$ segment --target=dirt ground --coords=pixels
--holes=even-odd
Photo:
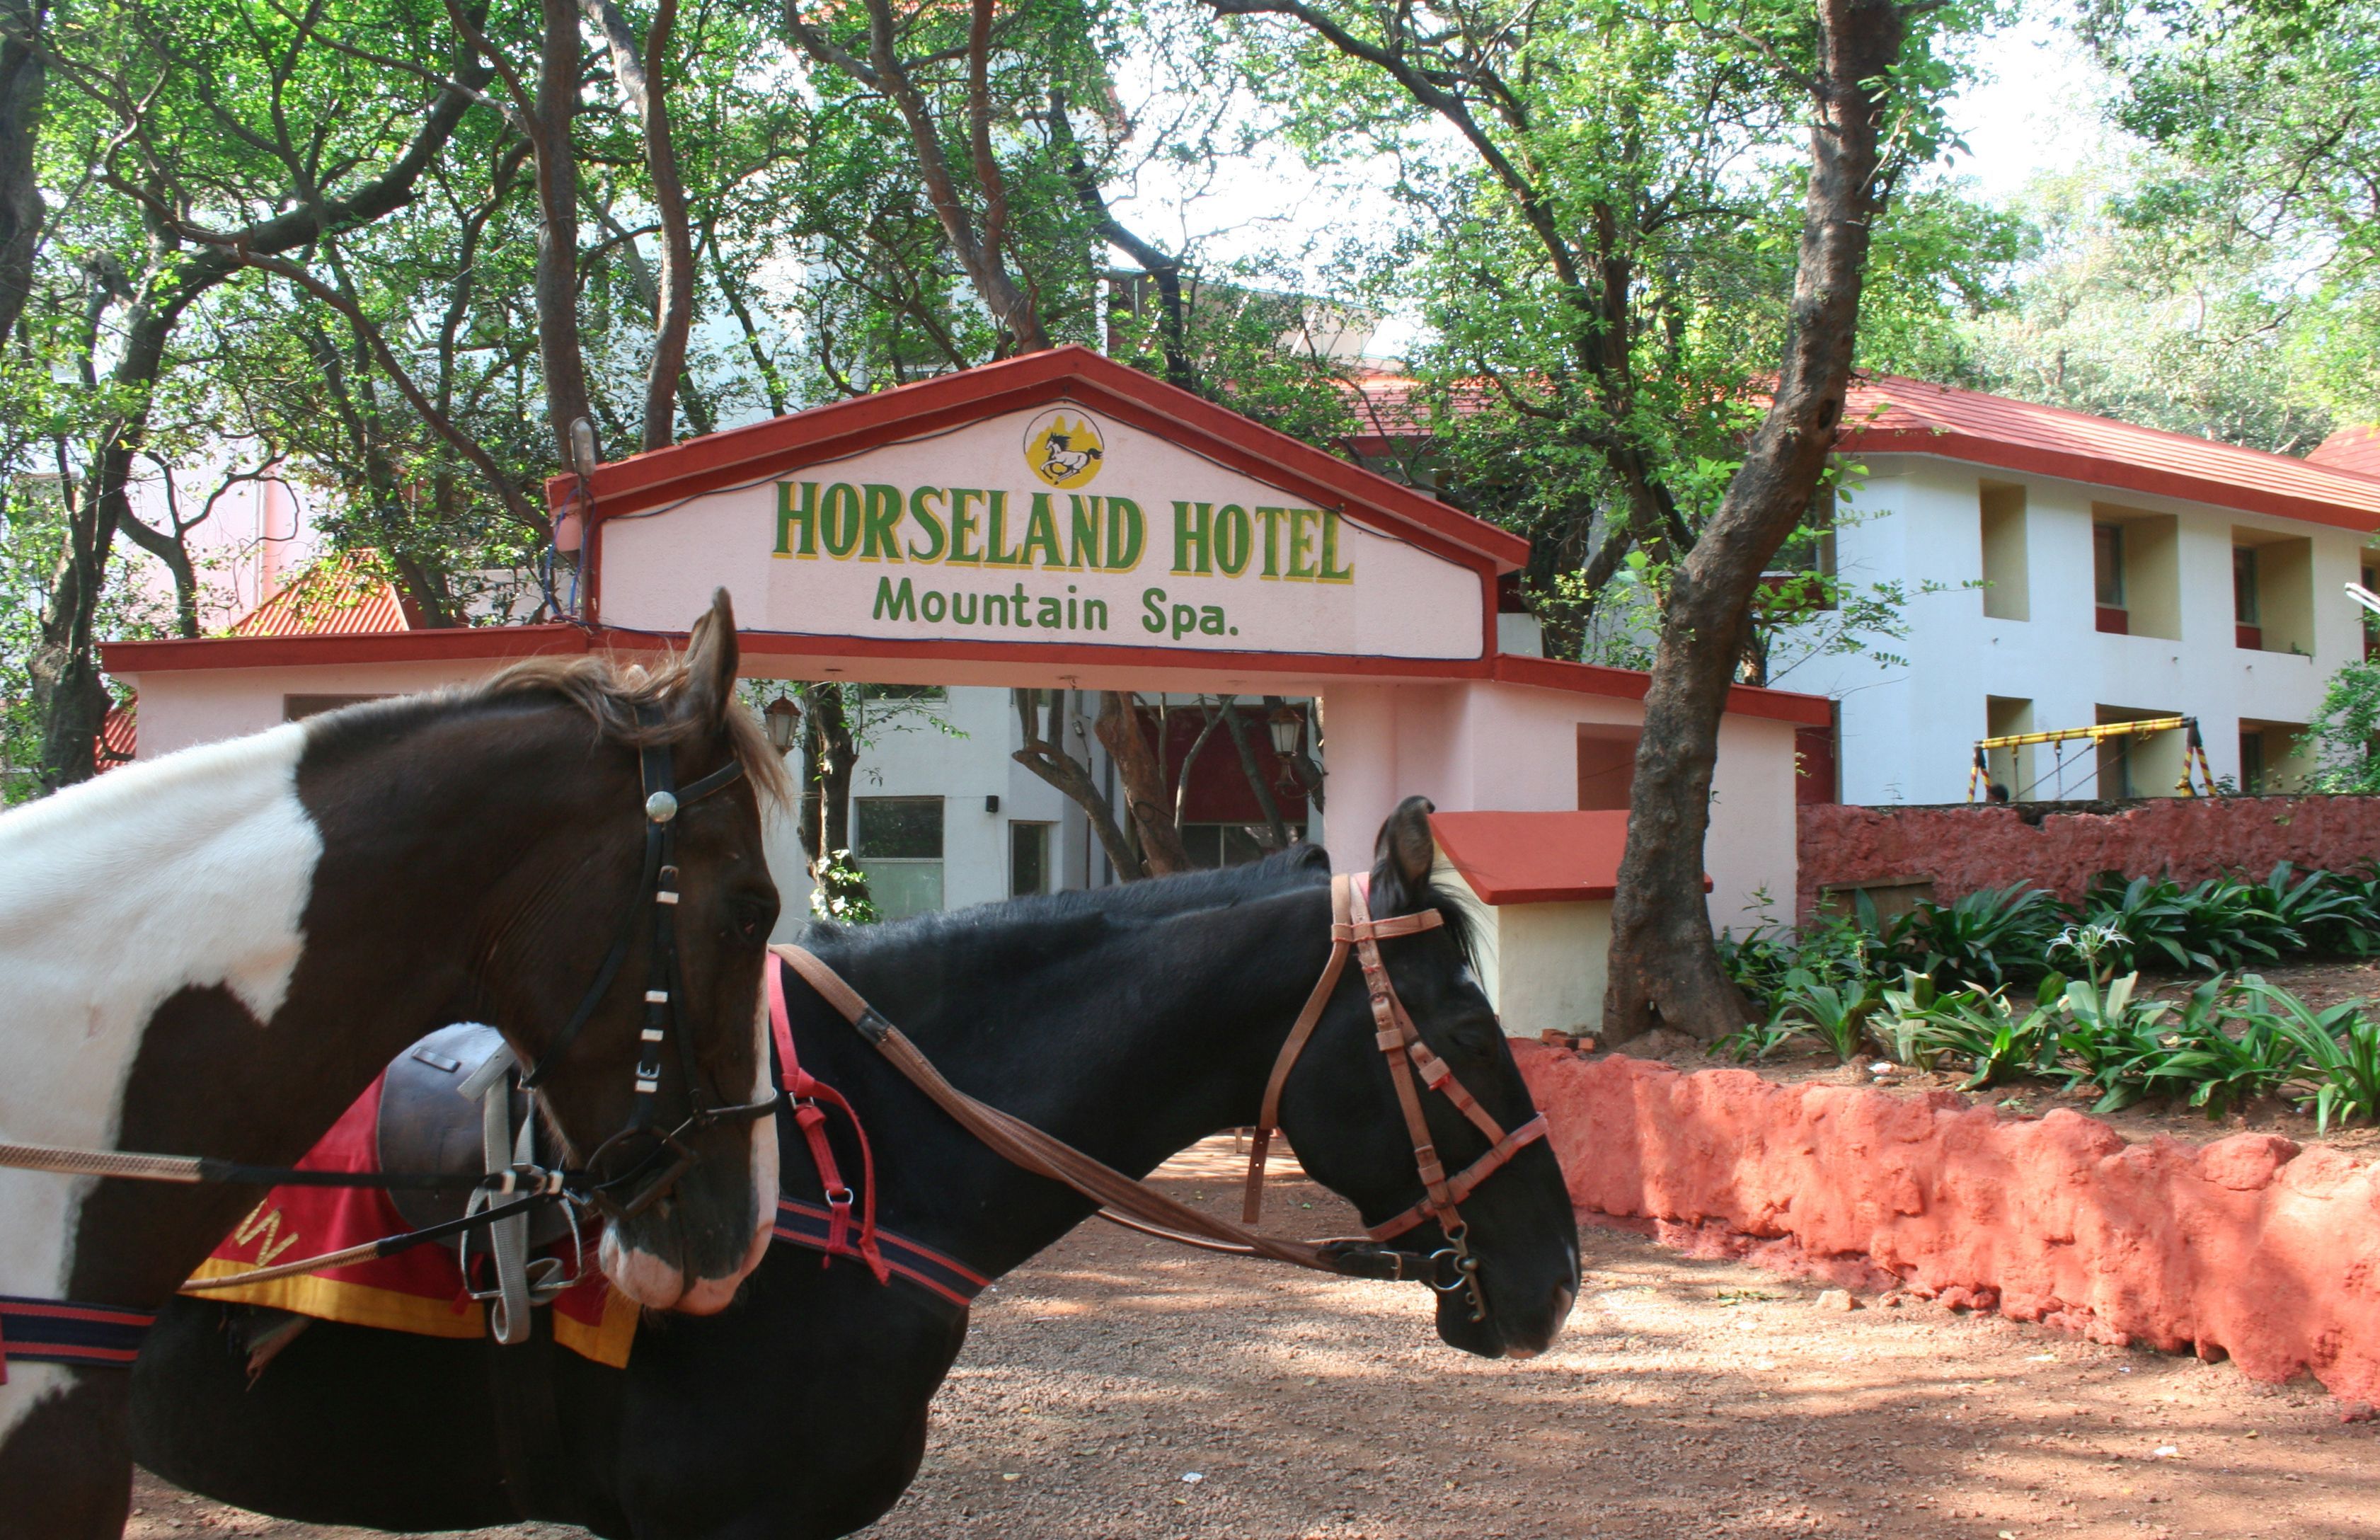
[[[2318,1386],[2255,1387],[2224,1365],[2095,1346],[2038,1328],[1874,1299],[1851,1313],[1818,1305],[1818,1290],[1743,1266],[1687,1261],[1626,1231],[1585,1232],[1585,1290],[1570,1328],[1550,1352],[1529,1363],[1479,1362],[1439,1343],[1418,1289],[1321,1279],[1200,1255],[1094,1223],[988,1294],[938,1411],[925,1468],[903,1503],[868,1534],[891,1540],[1466,1540],[1551,1536],[1679,1540],[1872,1535],[1929,1540],[2215,1536],[2311,1540],[2380,1535],[2380,1423],[2349,1421]],[[277,1540],[342,1540],[355,1532],[275,1522],[188,1497],[143,1475],[131,1540],[248,1535]],[[1160,1178],[1178,1195],[1220,1206],[1235,1200],[1229,1139],[1185,1153]],[[1275,1187],[1274,1221],[1317,1233],[1343,1231],[1351,1216],[1320,1190],[1294,1179]],[[557,1540],[577,1531],[523,1525],[488,1538]]]

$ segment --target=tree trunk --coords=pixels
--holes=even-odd
[[[576,466],[571,428],[581,418],[596,426],[585,369],[577,313],[578,180],[573,130],[578,103],[580,40],[577,6],[569,0],[540,0],[542,40],[530,138],[535,155],[540,212],[534,288],[541,366],[552,432],[564,467]]]
[[[31,287],[34,254],[44,212],[34,162],[45,84],[45,67],[39,46],[47,9],[42,0],[0,0],[0,349],[14,333]]]
[[[1268,823],[1271,850],[1284,849],[1292,841],[1281,809],[1269,782],[1262,772],[1258,757],[1234,699],[1227,707],[1226,725],[1232,737],[1241,768]]]
[[[801,838],[814,867],[823,863],[836,852],[850,849],[850,787],[859,754],[841,685],[830,682],[798,685],[797,693],[804,710],[805,736]]]
[[[1011,692],[1022,729],[1022,746],[1011,757],[1081,807],[1120,881],[1133,880],[1141,875],[1138,860],[1116,819],[1114,810],[1092,776],[1089,766],[1077,759],[1065,747],[1059,718],[1061,692],[1048,692],[1050,730],[1045,734],[1041,727],[1041,690],[1019,689]]]
[[[1879,102],[1865,84],[1885,79],[1900,56],[1907,18],[1898,6],[1875,0],[1819,0],[1821,68],[1811,85],[1815,111],[1808,179],[1788,342],[1774,399],[1717,515],[1673,575],[1645,706],[1614,912],[1604,1025],[1608,1041],[1622,1042],[1660,1025],[1711,1041],[1744,1020],[1744,1003],[1719,964],[1703,888],[1705,845],[1718,737],[1760,574],[1810,504],[1835,440],[1848,382],[1872,221],[1878,210]]]
[[[1128,692],[1102,692],[1102,702],[1095,731],[1116,768],[1127,807],[1139,832],[1143,864],[1150,875],[1166,875],[1191,870],[1192,867],[1172,813],[1163,768],[1140,728],[1141,713],[1135,697]]]

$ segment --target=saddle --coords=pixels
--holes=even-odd
[[[467,1023],[439,1028],[398,1055],[384,1072],[377,1110],[376,1150],[381,1170],[449,1174],[464,1180],[537,1163],[537,1122],[529,1094],[518,1088],[516,1060],[498,1031],[484,1025]],[[492,1301],[490,1318],[498,1340],[509,1344],[528,1340],[530,1306],[547,1303],[572,1281],[565,1258],[530,1255],[572,1237],[572,1219],[565,1204],[550,1204],[527,1216],[496,1221],[482,1239],[468,1231],[456,1241],[466,1276],[470,1277],[474,1250],[489,1254],[494,1265],[497,1288],[473,1296]],[[394,1190],[389,1194],[403,1221],[416,1230],[460,1218],[489,1202],[489,1192],[466,1193],[460,1183],[453,1190]]]

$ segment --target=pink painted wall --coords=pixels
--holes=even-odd
[[[1797,809],[1799,867],[1796,915],[1812,915],[1820,887],[1930,878],[1938,900],[2023,880],[2077,899],[2098,872],[2116,869],[2134,877],[2168,868],[2186,883],[2232,868],[2260,877],[2284,858],[2302,867],[2348,868],[2380,859],[2380,797],[2304,796],[2150,800],[2117,812],[2052,812],[2031,825],[2011,806],[1886,807],[1837,804],[1805,805]]]
[[[2380,1401],[2380,1172],[2333,1149],[2241,1134],[2199,1147],[2167,1139],[2130,1145],[2106,1124],[2064,1110],[2036,1121],[2008,1121],[1953,1094],[1901,1095],[1861,1087],[1770,1085],[1746,1070],[1683,1071],[1612,1055],[1595,1061],[1519,1041],[1512,1046],[1551,1130],[1574,1203],[1585,1213],[1646,1224],[1694,1247],[1870,1289],[1890,1286],[2113,1342],[2229,1358],[2253,1378],[2274,1382],[2309,1372],[2341,1399]]]
[[[1402,796],[1427,794],[1443,810],[1560,811],[1577,807],[1577,728],[1582,724],[1639,726],[1644,713],[1639,702],[1518,685],[1466,681],[1444,685],[1328,684],[1321,692],[1330,778],[1325,829],[1338,870],[1367,868],[1377,829]],[[1745,908],[1763,891],[1781,908],[1794,883],[1794,726],[1790,723],[1731,714],[1721,724],[1706,860],[1714,885],[1710,906],[1714,926],[1745,927]]]

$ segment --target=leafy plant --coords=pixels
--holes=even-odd
[[[2374,936],[2374,912],[2367,891],[2319,869],[2296,879],[2291,862],[2277,863],[2259,890],[2261,905],[2295,936],[2298,949],[2362,953],[2369,950]]]
[[[1806,969],[1796,969],[1790,973],[1766,1029],[1779,1041],[1803,1031],[1815,1037],[1846,1062],[1861,1055],[1865,1042],[1864,1023],[1881,1002],[1879,993],[1872,984],[1824,984]]]
[[[1979,889],[1947,905],[1922,904],[1894,922],[1884,936],[1888,949],[1915,971],[1931,976],[1945,989],[1967,983],[1998,988],[2015,976],[2042,972],[2046,945],[2065,919],[2065,911],[2052,893],[2020,882],[2004,889]]]
[[[2004,990],[1962,989],[1924,1000],[1916,990],[1887,992],[1888,1006],[1897,1011],[1890,1029],[1908,1063],[1946,1054],[1967,1061],[1973,1072],[1961,1089],[1973,1090],[2041,1073],[2054,1063],[2058,1039],[2058,1001],[2067,981],[2054,973],[2044,978],[2030,1007],[2012,1004]]]
[[[2148,1088],[2148,1074],[2168,1051],[2158,1029],[2169,1008],[2162,1002],[2133,999],[2138,975],[2131,973],[2104,986],[2084,978],[2067,982],[2055,1007],[2062,1017],[2058,1029],[2057,1050],[2064,1061],[2058,1070],[2070,1085],[2091,1085],[2102,1093],[2092,1109],[2095,1113],[2117,1110],[2139,1101]]]
[[[2318,1013],[2293,995],[2253,975],[2241,980],[2241,992],[2255,997],[2266,1010],[2270,1030],[2292,1043],[2314,1088],[2303,1100],[2314,1107],[2319,1133],[2326,1133],[2332,1118],[2380,1118],[2380,1025],[2364,1015],[2365,1000],[2349,1000]]]
[[[2180,884],[2168,877],[2138,877],[2126,881],[2119,873],[2104,874],[2088,891],[2084,904],[2086,925],[2110,928],[2123,940],[2119,951],[2122,966],[2136,969],[2151,948],[2180,967],[2216,971],[2215,959],[2190,948],[2191,913]]]
[[[2184,892],[2180,900],[2185,911],[2181,935],[2186,950],[2221,968],[2236,967],[2247,962],[2277,960],[2284,951],[2302,951],[2303,940],[2263,903],[2265,889],[2234,875],[2206,878]]]
[[[2302,1051],[2289,1035],[2277,1029],[2273,1013],[2264,1011],[2235,1012],[2229,1008],[2240,990],[2219,976],[2198,986],[2174,1015],[2171,1029],[2159,1037],[2165,1051],[2145,1072],[2146,1089],[2157,1090],[2173,1082],[2187,1089],[2186,1101],[2216,1118],[2262,1097],[2277,1094],[2303,1067]],[[2226,1023],[2237,1022],[2236,1034]]]

